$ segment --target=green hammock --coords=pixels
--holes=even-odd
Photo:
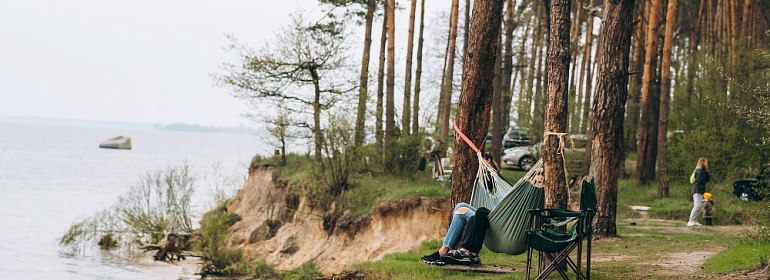
[[[478,152],[479,162],[479,168],[471,200],[471,205],[477,208],[483,207],[490,209],[489,224],[484,241],[484,245],[488,250],[499,253],[504,253],[512,255],[518,255],[526,252],[528,246],[526,231],[531,228],[528,216],[528,209],[542,209],[544,205],[544,191],[542,187],[536,187],[542,184],[542,159],[538,161],[528,173],[512,186],[498,175],[497,171],[486,162]]]

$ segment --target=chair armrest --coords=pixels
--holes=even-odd
[[[563,226],[575,220],[580,218],[585,217],[585,213],[558,209],[535,209],[528,211],[530,215],[537,216],[541,218],[544,223],[553,225],[554,226]],[[561,218],[558,221],[557,218]]]
[[[534,215],[541,217],[556,218],[582,217],[585,216],[585,213],[565,210],[557,209],[534,209],[532,210],[528,210],[529,214]]]

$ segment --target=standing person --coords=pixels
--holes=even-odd
[[[696,225],[701,226],[702,224],[698,223],[697,219],[701,211],[702,206],[704,197],[702,196],[706,191],[706,183],[710,181],[710,175],[708,171],[708,163],[706,158],[700,158],[697,163],[694,177],[693,188],[693,200],[694,206],[691,212],[687,226],[692,226]]]

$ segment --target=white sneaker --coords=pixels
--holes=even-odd
[[[695,222],[694,225],[701,226],[703,225],[698,222]]]
[[[694,222],[688,222],[687,225],[687,227],[690,227],[696,225],[696,223]]]

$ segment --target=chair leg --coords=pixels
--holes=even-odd
[[[555,270],[561,275],[563,279],[568,280],[569,280],[568,276],[567,276],[565,271],[559,266],[560,261],[564,259],[559,257],[560,256],[555,257],[550,253],[548,252],[543,253],[549,258],[551,262],[538,277],[537,279],[545,279],[549,274]]]
[[[587,262],[586,279],[589,280],[590,280],[591,257],[591,246],[592,238],[592,234],[589,230],[589,232],[587,236],[588,240],[587,241]]]
[[[527,256],[526,275],[526,279],[528,280],[530,279],[530,275],[532,260],[532,250],[533,250],[530,246],[527,250]]]
[[[582,248],[582,238],[583,237],[579,238],[577,248],[577,267],[576,274],[577,280],[580,280],[581,278],[581,268]]]

